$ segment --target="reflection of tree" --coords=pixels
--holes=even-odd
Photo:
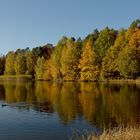
[[[15,95],[14,96],[15,92],[15,87],[16,89],[15,81],[4,81],[5,94],[6,100],[8,103],[12,103],[16,102]]]
[[[6,101],[9,103],[24,102],[26,101],[27,97],[27,92],[26,85],[28,85],[28,83],[27,81],[25,85],[25,82],[21,81],[4,81],[3,85],[4,83],[5,95]]]
[[[99,96],[98,98],[99,94],[99,91],[96,85],[94,84],[96,83],[81,83],[81,94],[79,94],[79,100],[80,100],[83,111],[85,117],[89,122],[93,122],[94,120],[96,109],[98,109],[96,105],[99,100],[98,101]]]
[[[66,123],[71,121],[75,119],[79,113],[79,109],[78,105],[79,103],[78,96],[79,88],[79,84],[74,84],[71,82],[67,82],[63,83],[63,84],[60,95],[60,99],[58,103],[57,102],[57,107],[56,109],[59,115],[62,120],[62,121]]]
[[[121,124],[123,123],[125,124],[129,122],[130,123],[134,123],[134,121],[136,118],[136,116],[137,112],[135,112],[136,106],[139,101],[136,99],[138,99],[137,94],[138,96],[137,91],[138,93],[136,86],[134,85],[110,85],[108,88],[108,93],[105,93],[103,101],[103,103],[108,113],[111,118],[115,118],[117,123]]]
[[[52,113],[53,112],[53,108],[51,98],[51,82],[43,82],[41,81],[36,83],[35,94],[37,98],[37,105],[39,106],[36,106],[40,108],[38,109],[42,112]]]
[[[91,82],[85,83],[80,83],[67,82],[61,83],[53,82],[55,83],[49,82],[36,82],[34,85],[32,82],[14,81],[6,81],[0,83],[0,100],[5,99],[8,104],[20,102],[24,102],[29,105],[21,108],[26,109],[32,108],[34,110],[42,112],[46,112],[50,114],[56,111],[59,116],[62,122],[66,124],[80,117],[84,116],[85,119],[91,124],[95,123],[97,125],[101,127],[105,126],[105,127],[117,125],[124,124],[124,125],[130,123],[132,124],[140,122],[140,118],[137,117],[140,116],[140,89],[139,85],[129,84],[96,84]]]
[[[59,105],[58,106],[60,99],[61,101],[61,95],[60,91],[61,93],[62,83],[60,83],[54,82],[51,87],[51,100],[55,110],[57,110],[57,109]]]
[[[25,85],[18,81],[16,83],[15,93],[14,91],[15,99],[15,101],[18,102],[25,102],[27,97],[26,98],[27,94],[27,91],[25,87]]]
[[[4,100],[5,98],[5,90],[3,84],[2,86],[0,82],[0,100]]]
[[[41,111],[45,112],[45,108],[46,110],[46,112],[53,112],[53,110],[57,112],[59,115],[61,119],[64,123],[66,123],[73,120],[77,117],[80,109],[79,110],[78,104],[79,106],[78,94],[80,87],[79,89],[79,84],[74,84],[71,82],[63,83],[63,86],[61,83],[41,82],[41,81],[36,83],[35,94],[37,98],[37,102],[41,107]]]
[[[26,98],[26,102],[30,104],[32,103],[36,103],[35,89],[35,86],[33,82],[28,82],[27,84],[26,82],[25,88],[26,86],[27,93]]]
[[[96,85],[92,83],[81,83],[81,93],[79,96],[80,101],[82,106],[84,115],[88,122],[93,123],[100,126],[105,126],[105,127],[129,123],[135,123],[137,116],[137,115],[140,110],[136,110],[139,103],[140,96],[138,96],[137,91],[138,93],[136,86],[132,85],[115,85],[117,84],[111,85],[101,84],[100,88]]]

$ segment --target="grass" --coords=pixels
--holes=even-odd
[[[140,140],[140,127],[129,127],[125,128],[119,127],[121,128],[115,128],[111,130],[111,129],[107,131],[107,130],[102,133],[101,135],[96,135],[93,133],[87,134],[89,135],[85,134],[84,134],[81,136],[76,135],[75,137],[75,135],[70,138],[70,140]]]
[[[14,80],[12,79],[21,80],[25,80],[23,79],[31,80],[32,78],[32,76],[30,75],[0,75],[0,80]]]

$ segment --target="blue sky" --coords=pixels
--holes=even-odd
[[[140,0],[0,0],[0,54],[4,54],[11,50],[15,50],[18,48],[24,48],[29,47],[31,48],[49,43],[53,43],[55,45],[62,36],[65,35],[69,37],[71,36],[84,38],[87,34],[91,32],[96,28],[100,30],[107,26],[112,28],[119,29],[123,27],[126,28],[130,25],[133,20],[140,18]]]

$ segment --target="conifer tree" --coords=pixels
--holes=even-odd
[[[45,61],[44,57],[39,57],[37,60],[37,65],[36,63],[35,69],[36,75],[35,76],[37,80],[43,80],[44,79],[44,75],[45,67],[44,68]]]
[[[89,40],[83,48],[83,52],[82,53],[80,62],[79,67],[81,69],[80,74],[80,80],[85,81],[97,80],[99,73],[99,68],[97,64],[96,67],[94,63],[95,59],[95,55],[92,45],[93,47],[93,43],[92,40]]]
[[[140,75],[140,29],[136,27],[134,30],[134,26],[131,30],[131,28],[127,31],[127,35],[129,36],[126,36],[130,38],[127,40],[129,41],[127,46],[119,53],[118,60],[118,65],[120,73],[124,78],[135,78]]]
[[[25,54],[26,59],[27,69],[26,74],[28,74],[34,76],[35,72],[36,58],[34,54],[30,51],[27,51]]]
[[[67,37],[66,39],[66,37],[62,37],[62,38],[58,43],[54,50],[53,54],[51,56],[50,60],[51,70],[51,74],[53,78],[53,80],[60,80],[62,78],[62,74],[60,68],[61,70],[61,65],[60,58],[61,60],[62,51],[64,47],[66,44]]]
[[[17,75],[21,74],[25,74],[25,73],[27,69],[26,61],[25,57],[23,53],[18,53],[16,57],[14,67],[15,67],[15,71]]]
[[[107,27],[101,31],[98,38],[95,43],[94,47],[96,58],[95,56],[95,61],[97,64],[101,64],[102,60],[105,56],[108,49],[109,48],[113,45],[117,35],[117,32],[115,30],[111,29],[110,29]]]
[[[14,52],[9,52],[6,57],[5,69],[5,73],[4,71],[5,75],[14,75],[15,73],[15,66],[14,68],[15,64],[15,60],[16,56]]]
[[[122,50],[124,51],[121,51],[120,55],[119,53],[118,62],[119,71],[121,75],[121,76],[127,79],[133,78],[132,79],[136,77],[137,73],[139,73],[140,69],[140,63],[139,63],[137,58],[136,55],[136,48],[132,47],[126,47],[126,48]]]
[[[46,81],[52,80],[51,69],[50,60],[45,60],[44,67],[43,80],[48,80]]]
[[[126,30],[122,29],[117,37],[117,38],[113,46],[110,47],[107,52],[105,57],[104,58],[102,62],[102,69],[100,77],[101,75],[101,79],[110,78],[119,78],[120,74],[119,75],[118,64],[118,56],[121,51],[128,45],[128,42],[126,36]]]
[[[66,44],[66,48],[65,46],[62,52],[61,63],[61,70],[63,77],[64,80],[77,80],[79,77],[79,70],[78,66],[79,62],[81,49],[80,46],[76,45],[76,44],[72,39],[68,39]]]

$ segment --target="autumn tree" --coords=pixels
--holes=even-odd
[[[36,56],[29,50],[30,51],[26,51],[25,55],[27,67],[26,74],[34,76],[35,72],[36,58]]]
[[[44,67],[45,61],[44,57],[40,57],[37,59],[37,63],[35,67],[35,71],[36,75],[35,76],[37,80],[43,80],[44,72]]]
[[[52,80],[51,69],[50,60],[45,60],[44,67],[43,80],[48,80],[46,81],[51,80]]]
[[[81,49],[79,45],[75,45],[77,44],[71,39],[68,39],[66,43],[66,47],[63,49],[61,59],[61,70],[63,77],[64,80],[77,80],[79,77],[79,70],[78,66],[81,53],[80,49],[81,51]]]
[[[139,48],[140,46],[140,29],[136,29],[131,36],[129,40],[129,46],[136,47],[134,48]]]
[[[80,72],[80,80],[85,81],[97,80],[99,74],[99,70],[98,65],[95,65],[95,55],[93,47],[93,43],[92,40],[89,40],[83,48],[83,49],[80,62],[79,67],[81,71]]]
[[[52,54],[50,59],[51,67],[51,74],[54,80],[58,80],[62,78],[62,74],[60,68],[61,70],[61,65],[60,58],[61,60],[62,51],[64,47],[65,45],[66,47],[66,42],[67,38],[66,37],[62,37],[62,38],[58,43],[55,48]]]
[[[18,53],[16,56],[15,62],[14,65],[15,69],[15,73],[18,75],[21,74],[25,74],[26,70],[27,70],[26,59],[23,53]]]
[[[15,73],[15,60],[16,56],[14,52],[9,52],[6,57],[5,70],[4,74],[7,75],[14,75]]]

